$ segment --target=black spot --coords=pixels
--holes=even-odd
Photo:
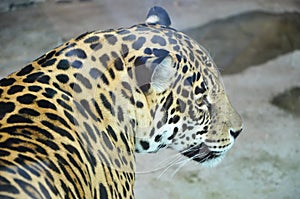
[[[74,76],[77,80],[83,84],[87,89],[91,89],[92,87],[92,86],[89,80],[83,76],[83,75],[79,73],[75,73]]]
[[[201,86],[201,89],[198,85],[197,87],[196,85],[195,92],[196,95],[200,93],[203,94],[205,92],[205,88],[204,90]]]
[[[89,72],[90,76],[94,79],[98,79],[97,78],[101,77],[102,73],[101,71],[96,68],[92,68],[92,70],[91,68]]]
[[[193,77],[191,76],[189,77],[188,77],[184,80],[184,84],[185,86],[189,86],[193,85]]]
[[[83,65],[81,61],[77,60],[73,61],[75,62],[72,62],[71,66],[77,69],[83,68],[82,67]]]
[[[111,126],[109,124],[106,129],[107,131],[111,138],[112,137],[114,140],[115,141],[117,142],[118,140],[117,136],[115,132]]]
[[[117,58],[114,63],[115,68],[119,71],[122,71],[124,69],[123,64],[123,62],[121,58]]]
[[[132,41],[136,40],[136,36],[132,34],[130,35],[125,36],[121,39],[123,39],[123,41]]]
[[[165,39],[160,36],[154,35],[151,40],[151,43],[152,41],[155,45],[157,43],[161,45],[162,46],[166,46],[166,42]]]
[[[144,53],[148,55],[151,55],[152,54],[152,50],[149,48],[145,48]]]
[[[107,99],[105,95],[101,94],[100,93],[100,98],[102,102],[102,103],[107,110],[110,111],[113,116],[115,115],[114,112],[114,110],[111,104]]]
[[[165,57],[169,55],[169,51],[162,49],[158,49],[154,48],[153,50],[153,54],[157,57],[165,58]]]
[[[148,150],[150,147],[149,142],[145,141],[140,141],[140,143],[142,147],[144,150]]]
[[[41,90],[42,88],[39,86],[29,86],[28,89],[30,91],[37,92]]]
[[[73,101],[75,105],[77,110],[75,111],[79,111],[79,113],[87,119],[88,119],[88,115],[86,114],[85,110],[82,106],[81,104],[76,101]]]
[[[0,86],[9,86],[13,84],[16,80],[13,78],[5,78],[1,80],[0,81]]]
[[[42,198],[42,197],[39,192],[35,187],[28,183],[19,179],[14,179],[14,180],[18,185],[18,186],[22,188],[22,190],[26,193],[28,198]]]
[[[42,121],[41,123],[45,126],[49,128],[55,132],[59,134],[64,137],[66,137],[72,141],[74,141],[74,137],[67,131],[57,126],[50,122],[46,121]]]
[[[66,52],[65,56],[69,57],[74,56],[78,57],[79,58],[83,59],[87,58],[87,56],[85,52],[83,50],[79,49],[73,49],[71,50],[67,52]]]
[[[49,60],[48,60],[41,65],[43,67],[45,67],[53,65],[56,61],[58,59],[54,58]]]
[[[186,65],[184,65],[183,69],[182,67],[182,72],[185,73],[188,71],[188,66]]]
[[[108,199],[108,196],[107,191],[103,184],[101,182],[99,186],[100,198],[103,199]]]
[[[38,78],[38,80],[37,81],[44,84],[49,84],[50,77],[47,75],[43,75],[42,77]]]
[[[37,72],[30,74],[22,81],[28,83],[32,83],[38,79],[38,78],[44,74],[43,72]]]
[[[92,50],[96,51],[102,48],[102,44],[100,43],[93,43],[95,44],[91,44],[90,47]]]
[[[63,107],[63,108],[68,110],[72,112],[73,111],[72,107],[67,104],[62,100],[61,99],[57,99],[57,103]]]
[[[126,44],[122,44],[122,46],[121,51],[122,49],[121,54],[124,59],[125,58],[126,58],[129,52],[129,50]]]
[[[88,34],[89,34],[89,32],[85,32],[87,33],[84,33],[80,35],[76,38],[75,37],[75,41],[79,41],[80,40]]]
[[[106,134],[105,132],[102,132],[101,136],[102,134],[102,138],[106,146],[111,150],[113,150],[113,146],[109,138]]]
[[[133,41],[132,47],[133,49],[138,50],[141,48],[146,41],[145,37],[139,37],[134,43]]]
[[[39,116],[40,114],[40,113],[32,109],[27,108],[23,108],[19,110],[20,115],[21,114],[24,114],[32,116]]]
[[[144,106],[142,102],[138,101],[137,100],[136,105],[138,108],[143,108],[143,106]]]
[[[109,60],[109,56],[107,54],[103,54],[105,55],[102,55],[99,59],[103,66],[106,67],[108,66],[107,63]]]
[[[84,43],[91,43],[95,42],[99,40],[99,37],[97,36],[92,36],[84,40]]]
[[[97,121],[97,118],[93,112],[90,108],[90,105],[88,101],[84,99],[80,101],[80,103],[82,106],[94,120]]]
[[[111,34],[108,34],[104,35],[105,38],[109,44],[114,45],[117,41],[117,37]]]
[[[117,113],[118,117],[119,122],[123,122],[124,120],[124,116],[122,108],[119,106],[118,109],[118,115]]]
[[[77,93],[81,93],[82,91],[81,87],[76,83],[70,83],[70,85],[69,85],[71,89]]]
[[[29,94],[25,94],[21,96],[19,96],[17,97],[17,101],[23,104],[32,104],[33,102],[37,97],[35,95]]]
[[[45,114],[50,120],[54,120],[59,121],[62,125],[63,126],[69,128],[70,128],[70,127],[66,121],[61,117],[55,114],[51,113],[45,113]]]
[[[159,135],[155,136],[155,142],[160,142],[162,138],[162,135]]]
[[[57,92],[58,91],[56,91],[51,88],[45,88],[45,91],[47,92],[42,93],[43,95],[44,96],[48,98],[53,98],[54,96]]]
[[[117,33],[117,34],[122,35],[128,34],[131,32],[127,29],[120,29]]]
[[[13,112],[15,108],[15,104],[11,102],[0,102],[0,120],[8,113]]]
[[[15,74],[18,76],[23,76],[28,74],[33,71],[34,67],[30,64],[28,65],[20,70],[20,71]]]
[[[64,70],[66,70],[70,68],[70,65],[68,60],[63,59],[62,61],[61,59],[57,65],[57,69]]]
[[[33,123],[33,121],[31,119],[23,117],[24,116],[16,115],[11,115],[7,120],[7,122],[11,124],[20,123]]]
[[[44,100],[39,100],[36,102],[39,107],[44,108],[49,108],[55,110],[56,110],[56,106],[52,103],[50,101]]]
[[[56,76],[56,79],[60,82],[64,84],[68,82],[69,81],[69,77],[67,75],[63,74],[60,74]]]
[[[115,78],[115,74],[113,69],[111,67],[109,70],[110,77],[113,79]]]
[[[13,85],[15,86],[10,87],[7,92],[7,94],[11,95],[16,93],[21,92],[23,91],[25,87],[23,86],[17,85]]]
[[[163,105],[163,109],[165,110],[169,110],[169,109],[173,102],[173,96],[172,91],[167,97],[165,103]]]
[[[72,115],[68,112],[65,110],[64,111],[64,115],[68,118],[69,122],[76,126],[79,125],[78,121],[72,116],[74,115]]]

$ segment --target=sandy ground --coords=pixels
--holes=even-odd
[[[244,130],[238,139],[235,145],[221,164],[215,168],[203,168],[193,162],[189,162],[181,168],[182,164],[174,164],[169,166],[171,161],[178,157],[174,151],[166,150],[157,154],[145,155],[137,154],[137,178],[135,190],[137,199],[167,198],[174,199],[210,198],[217,199],[229,198],[233,199],[248,198],[274,198],[295,199],[300,198],[300,118],[274,106],[270,102],[274,96],[294,86],[300,86],[300,51],[297,51],[278,57],[258,66],[251,67],[238,74],[223,76],[225,87],[233,105],[244,118]],[[222,18],[252,10],[265,10],[274,12],[293,11],[300,11],[300,0],[252,0],[184,0],[147,1],[133,0],[128,1],[118,0],[95,0],[91,2],[81,3],[77,1],[67,4],[57,4],[50,1],[26,8],[7,13],[0,13],[0,78],[17,69],[71,37],[90,30],[113,28],[121,26],[128,26],[143,21],[148,9],[156,3],[165,7],[169,12],[173,21],[173,28],[182,29],[202,25],[212,20]]]

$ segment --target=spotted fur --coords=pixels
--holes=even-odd
[[[0,198],[134,198],[133,190],[135,166],[134,152],[155,152],[162,148],[169,147],[202,164],[213,164],[219,160],[233,144],[241,129],[241,119],[231,106],[224,91],[220,76],[210,56],[202,47],[186,35],[169,27],[164,17],[163,19],[120,29],[86,33],[58,47],[32,62],[19,71],[12,74],[0,81]],[[160,13],[161,9],[153,9]]]

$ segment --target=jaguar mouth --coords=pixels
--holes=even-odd
[[[201,144],[191,147],[188,149],[181,152],[183,155],[197,162],[202,163],[206,162],[210,160],[215,159],[221,156],[222,154],[218,152],[214,152],[208,149],[210,148],[204,143],[201,143]]]

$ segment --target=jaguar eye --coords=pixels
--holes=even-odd
[[[204,98],[202,97],[198,98],[196,101],[196,105],[200,106],[199,107],[203,105],[204,101]]]

